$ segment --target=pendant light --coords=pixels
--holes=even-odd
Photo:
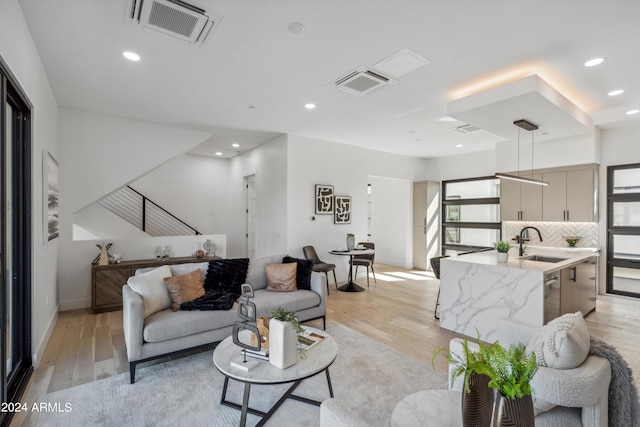
[[[502,173],[495,173],[496,178],[506,179],[525,183],[546,186],[550,184],[545,181],[533,179],[533,150],[534,136],[533,131],[538,129],[538,126],[524,119],[520,119],[513,122],[518,128],[518,145],[517,149],[518,161],[518,175],[514,175]],[[520,157],[520,128],[531,132],[531,178],[528,178],[520,176],[520,167],[519,163]]]

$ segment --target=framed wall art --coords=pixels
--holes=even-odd
[[[44,234],[46,234],[46,242],[53,240],[59,236],[59,212],[58,201],[59,197],[58,178],[58,164],[54,157],[45,149],[43,153],[43,217],[44,221],[43,226]]]
[[[335,205],[334,224],[351,224],[351,196],[335,196]]]
[[[334,187],[330,185],[315,184],[315,214],[334,214]]]

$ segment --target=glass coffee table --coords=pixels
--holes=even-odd
[[[325,371],[330,396],[334,397],[329,371],[329,368],[337,356],[337,344],[333,338],[324,331],[315,330],[326,337],[323,341],[307,351],[306,358],[298,357],[298,362],[289,368],[283,369],[277,368],[268,361],[259,360],[258,366],[249,371],[245,371],[232,366],[231,362],[241,362],[243,358],[240,347],[234,344],[231,337],[225,338],[215,349],[213,355],[213,361],[217,369],[225,376],[223,389],[220,404],[241,410],[240,426],[245,427],[248,413],[263,417],[255,427],[262,426],[287,399],[291,399],[318,406],[323,402],[292,394],[302,381]],[[249,398],[252,384],[266,385],[293,383],[267,413],[249,407]],[[227,401],[227,389],[230,379],[244,383],[243,404]],[[315,328],[305,328],[313,331]],[[253,361],[258,359],[246,358]]]

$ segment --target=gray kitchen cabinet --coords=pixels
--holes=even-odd
[[[594,168],[572,170],[543,173],[543,180],[549,182],[549,186],[544,187],[542,191],[542,220],[560,222],[564,221],[581,222],[592,222],[597,220],[595,210],[595,191]]]
[[[500,179],[500,213],[502,221],[538,221],[542,220],[542,188],[538,185],[528,184],[506,179]],[[532,178],[540,180],[543,176],[540,174],[534,174]],[[527,178],[531,178],[531,174],[524,173],[520,173],[520,175]]]
[[[584,317],[591,311],[595,309],[596,301],[596,285],[597,257],[590,257],[590,258],[575,265],[575,266],[566,268],[560,271],[560,308],[559,315],[581,311]]]

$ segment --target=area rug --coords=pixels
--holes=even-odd
[[[181,426],[239,426],[240,411],[220,404],[220,400],[224,378],[213,365],[211,350],[186,357],[137,369],[136,384],[130,384],[128,373],[48,394],[42,400],[60,411],[35,413],[28,424],[38,426]],[[446,373],[340,324],[330,321],[327,330],[338,342],[338,355],[330,370],[335,397],[359,415],[370,425],[381,426],[390,425],[391,415],[396,404],[407,395],[425,389],[446,388],[447,380]],[[320,407],[288,399],[266,424],[272,426],[320,426]],[[284,393],[289,385],[254,385],[251,389],[250,406],[265,411]],[[322,373],[303,382],[295,393],[321,402],[329,398],[326,376]],[[227,399],[240,403],[242,398],[242,385],[231,380]],[[259,417],[249,414],[246,425],[253,426],[260,421]]]

